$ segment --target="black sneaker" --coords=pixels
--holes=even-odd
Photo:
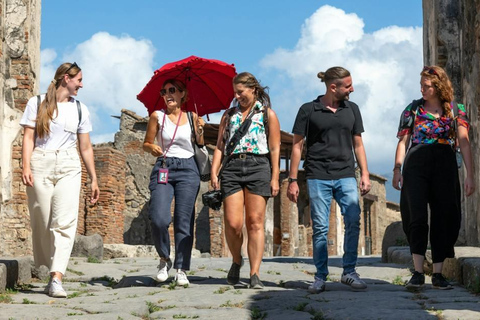
[[[425,281],[425,277],[424,273],[419,273],[421,272],[414,271],[414,272],[410,280],[407,282],[406,287],[407,288],[411,289],[412,288],[420,288],[424,285]]]
[[[441,273],[433,273],[432,276],[432,287],[436,289],[446,290],[453,289],[452,285],[447,281]]]
[[[240,279],[240,269],[242,265],[233,262],[227,276],[227,283],[231,285],[234,285],[238,283]],[[242,259],[242,263],[243,265],[243,261]]]
[[[250,281],[250,288],[253,289],[263,289],[264,287],[263,283],[262,283],[257,275],[258,274],[255,274],[251,276]]]

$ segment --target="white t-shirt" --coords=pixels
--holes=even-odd
[[[53,115],[53,119],[50,123],[50,134],[41,139],[37,135],[35,138],[35,147],[46,150],[63,150],[76,147],[77,143],[77,133],[87,133],[93,130],[90,120],[90,116],[87,108],[84,104],[80,103],[82,112],[81,117],[81,122],[79,125],[79,116],[75,98],[71,97],[69,102],[57,103],[58,113]],[[33,96],[28,102],[20,123],[24,127],[30,127],[35,128],[36,124],[37,110],[37,96]],[[41,100],[44,101],[45,95],[41,95]]]
[[[166,157],[187,158],[194,156],[194,152],[191,139],[192,134],[190,124],[188,120],[184,125],[179,126],[175,135],[173,143],[167,151]],[[165,117],[164,128],[162,128],[162,124],[165,112],[161,111],[154,111],[157,113],[159,128],[157,135],[157,142],[160,147],[162,147],[163,152],[170,145],[175,130],[176,124],[171,121],[168,116]],[[182,112],[182,118],[187,116],[186,112]],[[163,138],[163,146],[162,143],[162,136]]]

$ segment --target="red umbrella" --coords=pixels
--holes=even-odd
[[[160,91],[165,81],[173,78],[182,81],[187,87],[189,98],[186,104],[186,111],[195,111],[201,116],[207,114],[214,113],[228,108],[234,96],[232,80],[236,73],[234,65],[217,60],[200,58],[201,57],[191,56],[182,60],[167,64],[155,71],[153,76],[141,92],[137,95],[137,99],[141,101],[147,108],[149,114],[156,110],[165,109],[164,99],[160,95]]]

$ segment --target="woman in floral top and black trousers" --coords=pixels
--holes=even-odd
[[[261,289],[263,285],[259,278],[259,270],[264,250],[264,220],[268,197],[277,195],[279,191],[280,126],[276,114],[270,107],[270,99],[265,89],[252,74],[244,72],[237,75],[233,81],[235,95],[234,106],[225,112],[221,121],[218,135],[217,144],[212,163],[211,176],[211,183],[214,189],[220,189],[218,172],[223,157],[229,157],[221,176],[221,188],[224,199],[225,228],[226,238],[228,245],[233,257],[233,262],[227,277],[228,284],[234,285],[240,281],[240,269],[243,264],[241,249],[243,242],[243,226],[245,221],[248,238],[247,250],[250,264],[250,288]],[[247,132],[241,139],[231,154],[227,154],[225,147],[242,123],[250,114],[252,122]]]
[[[461,221],[461,206],[460,202],[461,192],[456,158],[455,145],[457,140],[466,168],[466,176],[464,184],[464,191],[467,196],[471,195],[475,188],[472,156],[468,133],[469,125],[464,106],[459,104],[454,108],[452,85],[445,71],[437,66],[425,67],[421,73],[421,87],[422,99],[413,102],[403,111],[397,136],[399,140],[396,151],[393,181],[393,187],[401,191],[400,207],[403,225],[412,253],[415,270],[406,288],[421,288],[425,281],[423,264],[428,242],[429,230],[433,264],[432,287],[438,289],[451,289],[452,287],[442,274],[444,258],[454,258],[454,245],[458,237]],[[429,228],[427,204],[430,208],[430,231]]]

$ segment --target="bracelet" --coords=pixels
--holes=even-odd
[[[198,126],[197,130],[197,134],[199,135],[203,135],[204,131],[203,126]]]
[[[395,165],[393,169],[393,173],[394,172],[397,170],[401,171],[401,165]]]

